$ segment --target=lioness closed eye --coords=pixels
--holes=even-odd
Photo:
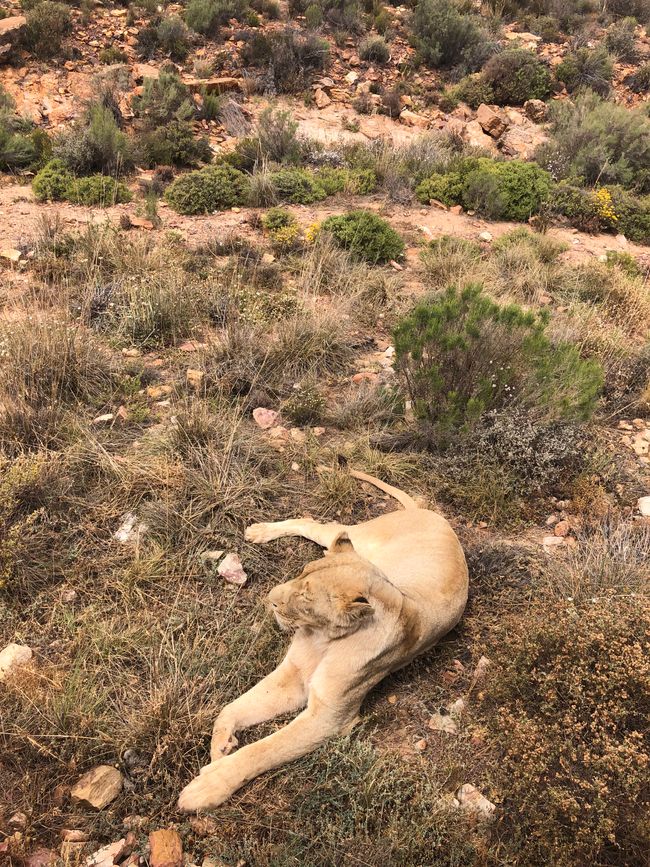
[[[321,524],[304,519],[250,525],[245,538],[261,544],[284,536],[300,535],[326,548],[325,557],[308,564],[298,577],[273,588],[267,597],[279,626],[295,633],[286,656],[278,668],[221,711],[214,725],[211,747],[211,763],[180,793],[179,808],[187,812],[218,806],[247,782],[263,772],[303,756],[334,735],[348,732],[356,721],[364,695],[382,679],[437,643],[461,618],[467,600],[468,576],[465,559],[456,535],[444,517],[417,506],[410,496],[365,474],[352,471],[352,475],[394,496],[405,508],[358,525]],[[301,709],[294,720],[270,736],[231,752],[237,745],[236,733],[253,725]]]

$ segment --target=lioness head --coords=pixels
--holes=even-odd
[[[338,539],[323,558],[308,564],[298,577],[273,588],[268,595],[268,600],[278,624],[285,630],[297,629],[302,627],[325,630],[330,638],[338,638],[355,632],[364,622],[373,616],[374,608],[368,597],[372,580],[383,576],[372,564],[357,555],[346,537]]]

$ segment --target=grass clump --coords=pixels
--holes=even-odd
[[[500,306],[487,297],[480,286],[469,284],[461,290],[451,287],[439,298],[420,304],[395,329],[395,346],[399,366],[416,415],[431,425],[444,439],[457,430],[467,430],[488,412],[516,403],[546,419],[588,418],[593,411],[602,383],[602,375],[597,364],[581,359],[576,349],[568,344],[553,344],[546,333],[548,318],[524,311],[516,305]]]
[[[415,7],[411,23],[412,33],[411,41],[424,63],[434,67],[465,66],[471,71],[480,67],[493,48],[486,38],[478,16],[463,13],[459,6],[451,0],[424,0]]]
[[[392,260],[401,258],[404,252],[404,242],[387,221],[370,212],[361,209],[352,211],[346,214],[327,218],[322,224],[322,229],[331,234],[339,245],[357,257],[371,264],[381,264]]]
[[[72,32],[72,20],[68,6],[62,3],[45,0],[29,10],[26,17],[27,23],[22,38],[22,42],[26,49],[38,57],[44,59],[52,58],[59,54],[62,48],[64,38]]]
[[[185,22],[192,30],[205,35],[216,35],[220,26],[225,25],[230,18],[240,19],[247,7],[246,0],[190,0],[185,11]]]
[[[566,56],[555,70],[556,78],[564,84],[570,93],[587,88],[604,97],[608,96],[610,91],[613,72],[613,65],[606,48],[602,46],[594,49],[583,47]]]
[[[293,168],[285,168],[271,174],[270,178],[279,200],[295,204],[311,204],[326,198],[327,193],[315,175],[303,169]]]
[[[0,85],[0,171],[10,171],[35,167],[41,162],[51,149],[50,139],[44,131],[38,129],[29,121],[15,113],[15,102]]]
[[[311,73],[323,70],[329,64],[329,47],[327,42],[311,32],[304,36],[291,26],[287,26],[283,30],[266,33],[255,34],[242,52],[245,63],[255,67],[265,67],[268,86],[276,93],[303,93]]]
[[[382,64],[387,63],[390,58],[390,50],[385,40],[382,36],[369,36],[362,41],[359,47],[359,56],[361,60]]]
[[[99,172],[111,174],[133,167],[132,144],[119,126],[111,108],[98,101],[90,106],[79,121],[67,131],[56,138],[53,147],[53,156],[61,160],[72,173],[83,175]]]
[[[165,199],[171,207],[179,213],[184,215],[209,213],[244,204],[246,199],[248,180],[245,174],[227,165],[221,164],[188,173],[175,179],[165,192]]]

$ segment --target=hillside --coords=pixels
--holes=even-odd
[[[509,0],[481,3],[427,0],[404,7],[352,0],[193,0],[180,4],[0,0],[0,866],[269,867],[344,865],[423,867],[647,867],[650,848],[650,213],[650,7],[648,0]],[[175,806],[180,791],[207,761],[212,724],[219,710],[270,671],[288,643],[266,612],[266,592],[319,555],[315,544],[289,537],[259,547],[243,539],[249,523],[305,516],[354,524],[398,507],[394,500],[349,476],[348,467],[375,475],[441,510],[458,533],[470,568],[470,601],[460,624],[438,647],[374,688],[352,733],[250,783],[216,811],[188,818]],[[242,745],[277,729],[280,720],[241,734]]]

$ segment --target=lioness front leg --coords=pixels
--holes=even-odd
[[[322,524],[310,519],[292,519],[284,521],[258,523],[250,526],[245,530],[245,540],[260,544],[287,536],[301,536],[308,539],[325,548],[329,548],[340,534],[348,528],[336,523]]]
[[[214,723],[211,745],[211,761],[214,762],[226,755],[237,745],[236,732],[286,713],[290,713],[303,707],[307,700],[307,689],[301,671],[286,657],[276,669],[240,697],[224,707]]]
[[[338,709],[327,706],[311,696],[309,706],[288,725],[271,735],[255,743],[246,746],[209,766],[182,791],[178,804],[181,810],[188,812],[217,807],[242,786],[262,773],[307,754],[331,737],[348,730],[356,716],[359,706]]]

